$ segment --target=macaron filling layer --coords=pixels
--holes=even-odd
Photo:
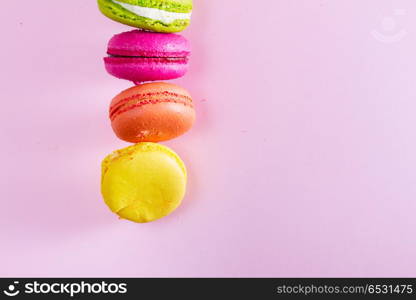
[[[156,8],[145,7],[122,2],[115,0],[110,1],[120,6],[124,9],[138,16],[154,20],[161,22],[165,24],[169,24],[174,22],[178,20],[190,20],[191,18],[192,12],[186,13],[172,12],[163,10]]]
[[[129,59],[146,60],[152,60],[162,62],[173,62],[177,63],[180,62],[187,63],[189,59],[188,57],[178,57],[158,56],[129,56],[113,55],[109,54],[108,57],[114,59],[111,61],[115,62],[118,58],[119,60],[124,62],[123,58],[124,59],[129,58]]]
[[[136,62],[145,61],[152,61],[162,63],[177,63],[188,64],[190,52],[186,51],[178,52],[161,52],[139,51],[134,51],[123,49],[108,49],[107,54],[108,54],[107,61],[113,63],[125,63],[128,61],[138,61]]]

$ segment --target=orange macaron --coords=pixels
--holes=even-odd
[[[195,112],[190,94],[183,88],[176,85],[162,82],[148,83],[132,87],[122,92],[113,99],[110,106],[110,116],[112,127],[116,135],[122,140],[133,143],[146,142],[159,142],[169,140],[179,136],[188,131],[192,126],[195,120]]]

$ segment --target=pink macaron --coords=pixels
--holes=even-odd
[[[115,35],[109,42],[107,51],[108,57],[104,58],[105,65],[107,72],[118,78],[132,81],[137,84],[143,82],[150,81],[175,79],[184,76],[188,68],[188,62],[190,54],[190,45],[187,39],[180,35],[176,34],[159,33],[136,30]]]

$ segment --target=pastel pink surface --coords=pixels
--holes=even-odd
[[[102,60],[109,37],[130,28],[104,18],[96,7],[96,1],[74,0],[63,9],[62,1],[6,1],[2,4],[0,33],[7,46],[0,49],[3,58],[0,85],[2,100],[0,163],[1,206],[0,215],[0,276],[109,276],[412,276],[416,276],[416,217],[416,154],[416,118],[415,1],[359,0],[324,1],[320,0],[265,0],[258,6],[247,0],[196,0],[192,24],[184,34],[192,43],[193,52],[187,76],[173,82],[189,89],[198,113],[195,127],[186,135],[168,143],[185,161],[189,175],[189,189],[183,204],[175,213],[159,222],[141,225],[120,221],[103,204],[100,193],[100,162],[111,151],[128,145],[116,139],[108,121],[108,106],[112,97],[133,84],[106,75]]]
[[[104,58],[106,69],[110,74],[118,78],[125,79],[135,82],[163,80],[175,79],[184,76],[188,68],[188,57],[190,54],[190,45],[187,39],[178,34],[164,34],[135,30],[134,30],[115,35],[109,42],[107,53],[111,56]]]

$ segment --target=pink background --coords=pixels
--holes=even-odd
[[[198,112],[198,123],[190,133],[167,144],[181,155],[189,168],[189,190],[182,207],[172,215],[158,222],[142,225],[118,220],[102,202],[99,188],[101,159],[110,152],[127,145],[114,137],[107,115],[110,99],[131,84],[106,75],[102,61],[108,40],[112,35],[130,29],[101,16],[94,0],[5,1],[0,12],[1,56],[0,86],[2,95],[1,144],[0,276],[363,276],[416,276],[416,117],[416,5],[415,1],[347,0],[269,0],[257,2],[246,0],[196,0],[193,24],[184,33],[191,41],[194,48],[191,69],[185,78],[175,81],[192,91]]]

